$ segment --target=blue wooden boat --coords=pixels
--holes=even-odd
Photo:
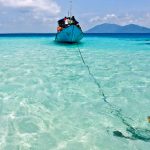
[[[83,37],[83,33],[80,27],[79,27],[75,25],[69,25],[69,26],[65,28],[61,31],[56,34],[56,36],[55,40],[58,42],[75,43],[76,43],[80,41]]]
[[[76,20],[74,16],[72,16],[72,0],[70,0],[70,11],[68,13],[68,17],[64,17],[63,19],[58,20],[58,25],[57,32],[56,36],[55,41],[60,42],[75,43],[79,42],[83,37],[83,33],[78,21]]]

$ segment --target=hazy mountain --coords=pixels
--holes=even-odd
[[[86,33],[150,33],[150,28],[143,27],[138,25],[132,24],[127,25],[123,26],[122,26],[115,24],[110,24],[106,23],[104,24],[98,25],[88,30]]]

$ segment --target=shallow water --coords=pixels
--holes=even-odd
[[[1,36],[0,39],[0,150],[81,150],[149,150],[150,144],[150,125],[146,119],[150,115],[150,39],[150,35],[142,35],[97,36],[99,35],[86,36],[81,43],[77,45],[58,44],[54,42],[54,36]]]

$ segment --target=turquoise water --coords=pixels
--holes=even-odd
[[[54,36],[2,36],[0,38],[0,150],[149,150],[150,144],[150,123],[148,123],[147,118],[150,114],[150,35],[135,36],[86,36],[79,45],[58,44],[54,42]]]

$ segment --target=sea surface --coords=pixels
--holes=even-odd
[[[150,116],[150,34],[94,34],[86,35],[80,44],[59,44],[54,41],[54,35],[44,34],[9,34],[5,35],[0,35],[0,150],[150,150],[150,123],[148,123],[147,117]]]

